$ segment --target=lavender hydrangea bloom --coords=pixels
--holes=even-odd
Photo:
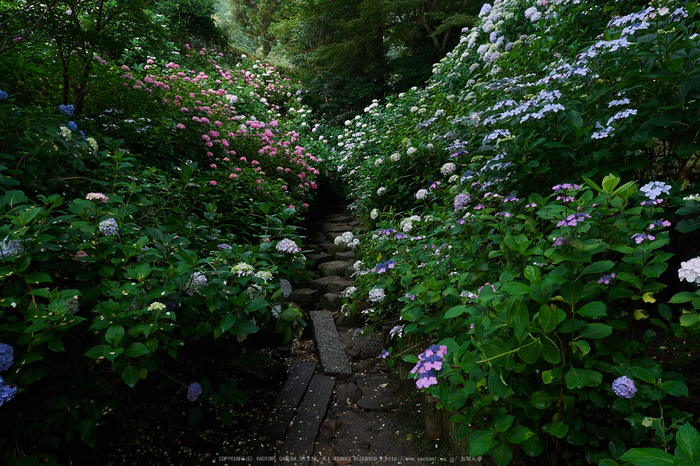
[[[70,117],[71,116],[73,115],[75,108],[73,105],[59,105],[59,110],[64,114]]]
[[[202,393],[202,388],[199,383],[195,382],[189,385],[187,397],[189,401],[196,401],[198,398]]]
[[[276,245],[276,249],[281,252],[292,254],[296,253],[299,249],[295,242],[290,239],[286,238],[282,240]]]
[[[469,194],[463,193],[461,193],[456,196],[454,200],[454,208],[456,211],[460,210],[464,208],[471,202],[471,198]]]
[[[112,236],[117,234],[119,230],[116,220],[113,218],[109,218],[99,223],[98,227],[101,232],[106,236]]]
[[[24,249],[20,240],[7,240],[7,239],[0,242],[0,257],[7,257],[24,253]]]
[[[625,398],[630,399],[634,396],[637,391],[637,389],[633,381],[625,376],[623,376],[616,379],[612,384],[612,389],[615,394],[621,397]]]
[[[441,370],[445,355],[447,354],[447,347],[444,345],[432,345],[418,356],[419,360],[416,365],[411,371],[412,375],[418,373],[419,378],[416,382],[417,388],[425,388],[438,383],[435,371]]]
[[[195,272],[192,276],[188,281],[186,285],[187,287],[187,294],[191,296],[195,293],[198,288],[207,283],[207,278],[203,273],[199,272]]]
[[[5,403],[3,402],[9,401],[14,398],[17,392],[17,387],[11,387],[5,384],[4,379],[0,376],[0,407]]]
[[[9,344],[0,343],[0,371],[4,371],[8,369],[12,366],[13,362],[13,349]]]

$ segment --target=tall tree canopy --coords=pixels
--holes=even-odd
[[[473,25],[484,0],[284,0],[231,0],[235,19],[249,34],[257,39],[263,52],[270,52],[274,41],[294,66],[298,67],[306,86],[312,90],[307,97],[314,108],[332,118],[340,120],[366,106],[374,99],[402,91],[425,82],[430,75],[433,63],[439,60],[457,44],[463,27]]]

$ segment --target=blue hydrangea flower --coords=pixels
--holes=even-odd
[[[621,397],[625,398],[630,399],[634,396],[637,391],[634,381],[625,376],[623,376],[616,379],[612,384],[612,389],[615,394]]]
[[[24,250],[20,240],[7,240],[7,239],[0,242],[0,257],[7,257],[15,255],[22,254]]]
[[[109,218],[99,223],[98,227],[101,232],[106,236],[112,236],[117,234],[119,230],[116,220],[113,218]]]
[[[0,90],[0,100],[4,100],[4,99],[8,98],[8,93],[4,91]]]
[[[78,128],[77,124],[73,121],[69,121],[68,126],[68,127],[71,131],[75,131],[79,129]]]
[[[5,384],[4,379],[0,376],[0,407],[5,403],[3,402],[9,401],[14,398],[17,392],[17,387],[11,387]]]
[[[71,116],[73,115],[75,108],[73,105],[59,105],[59,110],[64,114],[70,117]]]
[[[8,369],[12,366],[13,362],[13,348],[9,345],[4,343],[0,343],[0,371],[4,371]]]
[[[196,382],[193,383],[189,385],[187,397],[189,401],[196,401],[198,398],[202,393],[202,389],[200,385]]]

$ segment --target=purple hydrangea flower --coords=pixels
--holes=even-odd
[[[228,244],[222,243],[217,245],[218,249],[222,251],[227,250],[231,250],[232,248],[232,246]]]
[[[584,221],[587,218],[591,218],[590,214],[581,213],[579,214],[572,214],[568,216],[563,220],[557,223],[557,227],[568,226],[575,226],[579,223]]]
[[[117,234],[119,230],[116,220],[113,218],[108,218],[108,219],[101,221],[98,226],[99,230],[106,236],[113,236]]]
[[[0,407],[5,403],[3,402],[9,401],[14,398],[17,392],[17,387],[11,387],[5,384],[4,379],[0,376]]]
[[[662,227],[667,227],[671,226],[671,222],[668,221],[663,219],[659,219],[653,223],[648,226],[649,230],[659,227],[664,228]]]
[[[471,202],[471,198],[469,194],[463,193],[461,193],[456,196],[454,200],[454,208],[456,211],[460,210],[464,208]]]
[[[288,238],[284,238],[275,246],[278,251],[290,254],[294,254],[300,250],[294,241]]]
[[[195,382],[189,385],[187,397],[189,401],[196,401],[198,398],[202,393],[202,388],[199,383]]]
[[[616,274],[614,273],[610,273],[612,274],[604,274],[598,281],[599,284],[609,284],[611,280],[615,278]]]
[[[384,348],[379,356],[380,358],[385,359],[389,357],[390,355],[390,353],[385,349]]]
[[[615,394],[621,397],[625,398],[630,399],[634,396],[637,391],[634,381],[625,376],[623,376],[616,379],[612,384],[612,389]]]
[[[634,239],[636,244],[639,244],[646,240],[654,241],[655,237],[651,235],[643,233],[636,233],[630,238]]]
[[[442,367],[442,363],[444,362],[444,358],[447,353],[447,347],[444,345],[432,345],[418,356],[419,360],[416,365],[411,371],[412,374],[418,374],[418,379],[416,383],[417,388],[425,388],[438,383],[435,371],[439,371]]]
[[[559,247],[567,244],[568,242],[568,238],[566,237],[556,237],[554,238],[553,239],[553,246],[555,247]]]
[[[8,369],[12,366],[13,362],[13,348],[9,345],[4,343],[0,343],[0,371],[4,371]]]

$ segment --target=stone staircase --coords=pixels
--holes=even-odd
[[[304,245],[307,259],[307,270],[312,278],[301,288],[294,289],[288,300],[301,308],[310,323],[320,362],[306,361],[298,363],[291,373],[258,433],[269,439],[267,445],[263,445],[251,464],[260,465],[274,464],[303,466],[309,465],[318,433],[334,394],[336,380],[345,380],[353,375],[349,359],[336,327],[336,318],[341,317],[342,292],[353,284],[352,274],[355,257],[354,252],[334,243],[335,238],[349,231],[356,235],[362,233],[363,229],[359,221],[353,220],[349,210],[327,216],[314,230]],[[276,447],[271,446],[269,440],[279,442]]]

